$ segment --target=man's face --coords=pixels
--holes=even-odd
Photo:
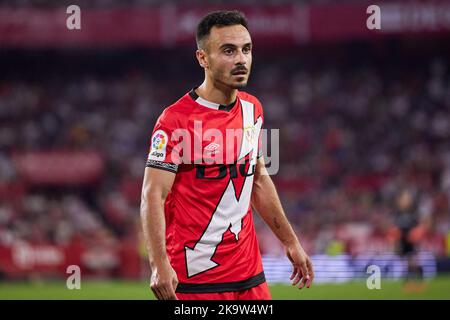
[[[397,201],[397,207],[402,211],[406,211],[412,207],[413,202],[413,198],[411,193],[407,191],[402,191],[402,193],[398,196]]]
[[[242,88],[246,86],[250,74],[252,61],[252,44],[250,35],[247,29],[241,25],[234,25],[223,27],[213,27],[210,32],[209,36],[205,40],[204,49],[197,53],[200,63],[204,66],[208,76],[213,79],[214,82],[236,89]]]

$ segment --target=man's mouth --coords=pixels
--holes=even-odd
[[[245,75],[247,74],[247,70],[245,69],[238,69],[240,70],[236,70],[232,72],[232,75]]]

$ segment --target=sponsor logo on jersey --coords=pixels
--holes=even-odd
[[[162,130],[157,130],[153,135],[151,141],[151,149],[148,158],[148,160],[157,160],[161,161],[165,160],[166,154],[166,149],[168,142],[168,137],[166,133]]]
[[[212,142],[204,148],[206,154],[210,156],[214,156],[217,150],[219,149],[220,145]]]

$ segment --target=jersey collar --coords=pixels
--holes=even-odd
[[[200,97],[195,91],[198,87],[194,87],[189,93],[190,97],[196,102],[201,105],[208,108],[216,110],[226,111],[228,112],[235,106],[237,99],[235,101],[228,105],[216,104],[218,103],[211,102]]]

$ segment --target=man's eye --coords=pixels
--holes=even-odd
[[[232,54],[233,52],[233,50],[231,49],[225,49],[224,52],[226,54]]]
[[[243,49],[244,54],[245,53],[249,53],[251,51],[250,47],[247,47]]]

